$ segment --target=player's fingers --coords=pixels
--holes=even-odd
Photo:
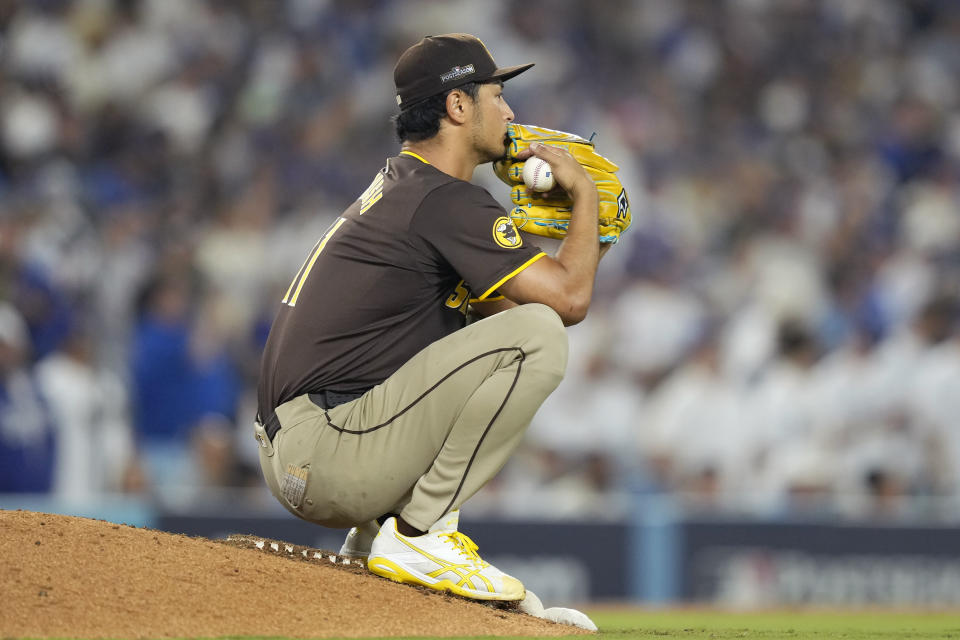
[[[565,190],[569,194],[578,190],[577,185],[589,185],[595,189],[593,181],[571,153],[563,149],[542,143],[531,143],[530,147],[535,155],[549,163],[552,169],[557,185]]]
[[[548,163],[567,158],[573,159],[573,156],[565,150],[554,146],[545,144],[538,142],[532,142],[529,148],[536,156],[547,161]]]
[[[548,192],[541,192],[535,191],[529,187],[525,187],[524,191],[527,197],[532,201],[550,204],[568,203],[572,202],[571,197],[563,188],[557,187]]]
[[[535,192],[536,196],[544,200],[551,201],[570,201],[570,196],[561,186],[556,186],[548,192]]]

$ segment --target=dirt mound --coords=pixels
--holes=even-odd
[[[435,592],[395,584],[354,567],[335,566],[327,561],[293,561],[282,553],[267,552],[242,544],[230,544],[89,519],[20,511],[0,511],[0,637],[112,638],[254,636],[318,637],[504,635],[555,636],[584,633],[577,629]]]

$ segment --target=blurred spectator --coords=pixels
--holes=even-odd
[[[27,366],[30,347],[26,323],[17,311],[8,303],[0,303],[0,492],[46,492],[51,489],[56,451],[52,417],[42,399],[31,371]]]
[[[191,293],[188,283],[174,276],[158,279],[148,285],[142,295],[141,310],[135,334],[132,362],[137,431],[149,447],[155,442],[184,440],[190,427],[199,415],[195,407],[194,388],[194,371],[190,350],[191,320]]]
[[[697,332],[704,319],[705,312],[702,304],[694,292],[669,280],[665,273],[638,279],[619,294],[611,312],[611,349],[608,356],[624,375],[631,377],[641,386],[654,387],[673,369],[693,343]]]
[[[69,501],[88,501],[100,494],[143,489],[145,480],[137,462],[126,390],[118,377],[96,365],[90,335],[83,328],[75,328],[60,349],[43,359],[36,367],[38,382],[53,416],[58,446],[54,470],[53,493]]]
[[[233,423],[222,416],[211,414],[200,420],[193,430],[191,436],[192,460],[197,472],[191,488],[197,492],[196,497],[202,497],[204,491],[212,489],[260,486],[261,481],[258,468],[241,461],[235,450],[236,442]]]
[[[742,478],[751,476],[751,460],[746,456],[756,435],[745,430],[748,425],[743,387],[734,379],[724,376],[720,356],[719,327],[707,325],[702,331],[697,343],[686,360],[654,392],[649,403],[649,409],[639,420],[641,448],[662,487],[672,487],[699,504],[723,504],[729,501],[731,494],[743,488]]]
[[[234,366],[220,338],[208,305],[201,305],[196,313],[189,275],[175,270],[149,284],[141,295],[141,312],[135,333],[132,363],[137,431],[153,482],[161,485],[188,484],[203,472],[195,469],[190,458],[191,432],[201,420],[214,413],[233,420],[239,391]]]
[[[48,269],[33,259],[29,252],[31,236],[38,225],[40,217],[33,211],[16,211],[6,220],[0,221],[0,287],[6,300],[15,306],[17,311],[26,323],[30,348],[25,354],[33,362],[57,348],[67,334],[73,313],[64,294],[51,279]]]
[[[782,322],[778,329],[776,355],[757,384],[750,392],[745,403],[748,435],[742,456],[751,469],[742,480],[741,490],[749,491],[758,508],[778,511],[811,504],[820,498],[826,498],[835,487],[838,462],[835,449],[828,446],[829,435],[817,419],[819,402],[813,382],[814,366],[820,354],[816,339],[802,320],[790,319]]]

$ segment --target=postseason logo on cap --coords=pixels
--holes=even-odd
[[[456,66],[445,73],[440,75],[441,82],[444,83],[475,73],[475,68],[473,64],[469,64],[462,66]]]

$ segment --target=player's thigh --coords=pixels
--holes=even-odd
[[[390,464],[398,454],[409,460],[417,473],[422,474],[442,448],[452,426],[478,388],[496,375],[502,374],[501,382],[518,387],[515,391],[522,394],[525,386],[533,388],[532,379],[547,376],[557,382],[562,377],[567,357],[566,333],[556,313],[542,305],[524,305],[478,322],[427,346],[386,380],[355,401],[328,411],[330,429],[339,434],[337,448],[356,447],[349,455]],[[476,425],[479,430],[485,427],[485,423]]]
[[[469,326],[426,347],[386,380],[359,399],[325,412],[329,420],[322,434],[321,450],[331,458],[322,465],[330,474],[327,484],[331,510],[362,520],[381,515],[398,505],[436,460],[464,406],[482,384],[499,373],[504,387],[516,385],[515,393],[523,394],[526,380],[545,376],[559,381],[566,363],[566,333],[556,313],[541,305],[525,305],[502,313]],[[490,420],[478,420],[476,424],[479,436]],[[524,376],[518,375],[521,367],[526,367]],[[525,428],[521,420],[516,428]]]
[[[516,365],[561,377],[565,371],[567,356],[567,334],[559,317],[551,308],[538,304],[518,306],[472,324],[425,347],[384,382],[365,394],[358,416],[361,422],[381,422],[403,411],[417,410],[427,419],[435,414],[456,415],[462,405],[478,386],[497,371]]]

